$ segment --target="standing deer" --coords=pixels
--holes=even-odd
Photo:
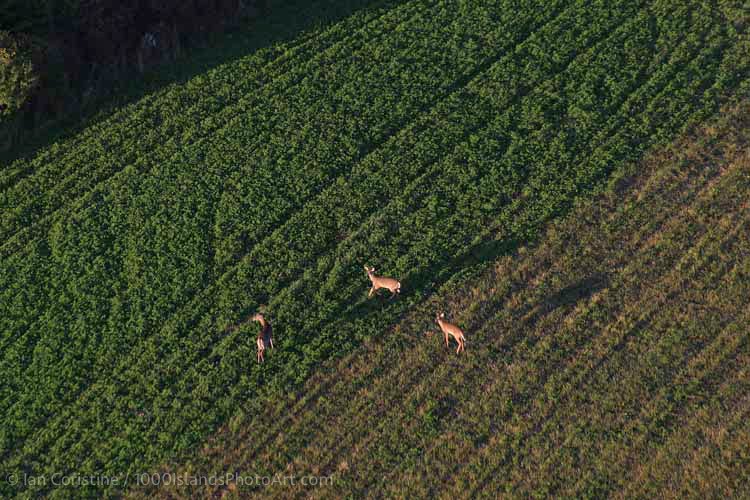
[[[251,318],[252,321],[256,321],[260,323],[261,328],[256,341],[258,351],[257,352],[257,360],[259,363],[264,362],[264,352],[267,345],[273,348],[272,331],[271,325],[262,314],[256,313]]]
[[[464,346],[465,338],[463,331],[457,326],[444,320],[445,314],[442,312],[436,315],[436,321],[443,332],[446,344],[446,347],[449,347],[449,335],[453,337],[457,341],[458,345],[456,352],[457,353],[465,350]]]
[[[376,270],[365,265],[364,268],[366,271],[368,276],[372,283],[372,285],[368,295],[368,299],[370,297],[380,289],[384,288],[389,290],[392,294],[390,298],[391,299],[402,290],[400,282],[394,279],[385,277],[379,277],[374,274]]]

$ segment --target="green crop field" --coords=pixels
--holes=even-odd
[[[750,89],[750,13],[742,1],[333,1],[278,2],[269,17],[170,67],[123,103],[0,168],[0,419],[0,496],[90,496],[159,493],[132,485],[134,475],[167,467],[272,473],[288,470],[334,475],[334,485],[316,490],[287,489],[275,493],[332,496],[391,495],[644,495],[670,491],[672,473],[686,491],[747,492],[747,308],[747,135],[738,134]],[[445,351],[439,335],[424,334],[440,305],[467,330],[466,355]],[[254,324],[233,328],[263,304],[274,324],[275,348],[256,364]],[[399,298],[369,298],[364,263],[403,282]],[[118,477],[118,484],[67,485],[7,479],[57,475]],[[717,441],[727,462],[712,469]],[[709,119],[715,129],[683,137]],[[204,496],[210,492],[177,489],[168,494]],[[648,160],[674,143],[664,161]],[[614,181],[634,177],[635,189]]]

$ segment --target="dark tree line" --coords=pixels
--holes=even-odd
[[[0,0],[0,119],[6,132],[0,135],[0,149],[13,143],[19,129],[54,115],[67,112],[81,100],[81,92],[92,90],[82,88],[106,73],[110,82],[113,76],[143,69],[157,62],[178,55],[184,46],[211,33],[223,30],[242,14],[255,15],[266,10],[266,0]]]

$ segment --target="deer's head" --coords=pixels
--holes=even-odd
[[[444,320],[445,316],[444,312],[440,312],[436,314],[436,323],[439,323],[443,318]]]

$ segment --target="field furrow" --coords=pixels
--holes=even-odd
[[[137,109],[126,108],[114,117],[76,136],[77,147],[66,155],[52,158],[45,155],[28,163],[34,173],[3,193],[3,201],[15,209],[6,215],[17,215],[28,232],[32,217],[42,217],[41,223],[60,206],[54,200],[70,203],[90,190],[92,183],[103,181],[138,160],[141,165],[155,164],[175,156],[181,149],[200,146],[207,138],[232,124],[233,120],[245,112],[253,117],[262,97],[268,98],[267,87],[271,87],[273,95],[290,88],[274,84],[280,77],[285,85],[299,85],[300,77],[288,78],[295,75],[303,75],[319,61],[342,45],[350,50],[357,39],[361,40],[366,27],[386,16],[402,20],[412,14],[409,9],[429,7],[421,2],[411,2],[394,7],[394,2],[383,2],[382,6],[373,5],[360,16],[352,16],[299,43],[276,48],[273,53],[255,53],[252,57],[203,75],[194,82],[188,82],[186,89],[174,89],[157,94],[159,106],[153,106],[154,95],[136,104]],[[181,136],[181,141],[165,143],[162,138],[166,136]],[[3,226],[20,228],[4,218]],[[200,94],[209,94],[211,99],[196,99]],[[40,195],[34,198],[27,196],[31,191]],[[33,204],[26,206],[18,200],[27,200]],[[140,150],[150,155],[133,155]],[[162,102],[170,103],[171,108],[163,107]],[[2,235],[7,242],[11,233]],[[194,133],[197,124],[200,134]],[[239,82],[239,86],[226,83]],[[88,176],[79,177],[84,171]],[[66,170],[52,170],[62,167]]]
[[[337,198],[349,196],[355,194],[350,192],[354,190],[351,189],[348,185],[344,185],[344,190],[346,190],[347,194],[339,194],[335,192],[335,189],[333,193],[329,189],[326,194],[327,196],[322,199],[326,202],[324,203],[329,203]],[[396,176],[396,174],[390,178],[384,177],[381,172],[381,175],[378,179],[379,182],[383,182],[385,180],[393,180],[394,188],[398,182],[403,182],[404,178],[403,175]],[[484,109],[484,114],[479,116],[487,116],[488,113],[491,114],[494,108],[486,107]],[[435,181],[433,179],[429,179],[429,175],[422,174],[418,179],[422,181],[429,180]],[[408,192],[402,195],[403,199],[408,199],[412,197],[414,193]],[[507,117],[508,113],[507,112],[500,123],[505,123],[508,119]],[[298,226],[302,226],[306,223],[304,220],[299,222],[292,220],[297,223]],[[386,186],[379,188],[384,192],[388,191],[390,188]],[[273,242],[271,244],[265,246],[272,248],[277,243]],[[364,178],[366,174],[362,172],[361,176],[356,177],[355,179],[360,178]],[[200,301],[204,301],[204,296],[199,296]],[[318,208],[314,213],[316,216],[319,212]],[[420,152],[424,158],[424,150],[420,151]],[[403,169],[398,174],[404,174]],[[435,166],[432,166],[433,172],[434,173]],[[415,165],[419,167],[420,163]],[[401,207],[402,211],[405,207]],[[478,106],[477,109],[481,109]],[[416,173],[419,173],[418,169]],[[337,187],[341,187],[338,184]],[[320,221],[320,218],[316,219]],[[349,214],[351,217],[351,212]],[[256,263],[257,266],[257,260]]]
[[[475,351],[464,360],[445,350],[434,336],[423,341],[424,319],[410,325],[408,317],[397,331],[411,334],[392,336],[380,346],[371,345],[361,358],[343,360],[327,377],[310,385],[310,393],[303,391],[295,412],[277,424],[280,407],[251,421],[242,432],[245,440],[253,440],[253,429],[268,429],[274,435],[246,447],[233,445],[229,437],[207,444],[207,452],[219,469],[212,472],[251,470],[259,474],[294,473],[333,474],[338,478],[331,497],[346,492],[433,495],[452,481],[466,494],[468,484],[484,484],[458,464],[478,453],[486,455],[495,442],[491,435],[537,428],[531,438],[543,443],[561,415],[575,415],[574,407],[586,405],[577,399],[617,394],[617,379],[609,376],[633,357],[627,353],[641,344],[652,355],[674,346],[688,347],[667,337],[655,344],[640,331],[671,329],[670,317],[679,316],[683,303],[702,298],[701,290],[734,289],[742,280],[741,267],[715,264],[713,255],[743,255],[746,212],[735,210],[747,189],[746,168],[731,148],[712,150],[716,136],[704,139],[708,156],[696,146],[686,152],[680,147],[664,157],[671,163],[646,179],[624,184],[634,192],[625,200],[580,219],[573,218],[565,232],[554,233],[555,247],[544,246],[517,268],[518,282],[532,285],[511,295],[514,285],[505,274],[506,258],[484,287],[485,298],[477,304],[470,292],[456,298],[456,308],[470,312],[458,318],[471,334],[468,349]],[[512,478],[529,491],[542,492],[540,483],[525,484],[525,462],[509,461],[507,476],[502,470],[491,472],[493,477]],[[706,292],[700,311],[724,310],[719,318],[732,318],[731,307],[741,307],[742,302],[730,304]],[[690,365],[717,376],[706,363],[712,348],[707,337],[689,357]],[[601,338],[586,330],[608,318],[634,317]],[[503,441],[521,456],[548,458],[543,446],[527,450],[525,439]],[[707,334],[732,339],[732,326],[723,328],[710,317],[702,317]],[[472,323],[473,316],[491,315],[501,305],[503,321]],[[586,281],[584,272],[602,273],[610,267],[605,283]],[[566,344],[553,344],[548,333],[561,327]],[[676,374],[675,382],[701,376],[690,368]],[[434,298],[417,309],[422,317],[437,307]],[[650,283],[639,282],[640,269],[650,268]],[[704,287],[691,292],[683,284],[694,281]],[[474,466],[488,471],[493,461],[485,460]],[[583,234],[583,239],[571,247],[569,237]],[[300,487],[284,491],[284,496],[306,491]],[[607,223],[589,236],[591,224]],[[368,430],[355,442],[356,428]],[[547,465],[568,463],[564,460],[546,460]],[[538,259],[538,267],[528,268],[531,258]],[[717,136],[733,135],[725,127]],[[547,416],[547,425],[534,423]],[[398,355],[403,348],[410,351],[408,356]],[[544,487],[558,490],[554,481]],[[551,352],[563,363],[555,365]],[[721,358],[711,357],[714,368]],[[590,488],[596,481],[583,481]],[[587,338],[594,343],[580,345]],[[622,419],[611,425],[625,425]]]
[[[385,34],[381,31],[370,32],[360,29],[353,35],[347,36],[330,46],[310,49],[316,56],[304,58],[305,65],[284,66],[278,75],[264,73],[262,68],[254,68],[263,84],[225,107],[215,116],[206,117],[202,112],[199,122],[207,124],[184,132],[187,136],[178,141],[160,142],[158,148],[146,148],[147,154],[139,154],[136,160],[120,164],[121,158],[130,158],[120,152],[119,161],[107,156],[99,159],[112,175],[101,175],[91,169],[73,168],[73,177],[60,180],[51,175],[49,180],[55,182],[52,188],[41,185],[33,179],[28,180],[34,192],[43,196],[29,196],[28,192],[20,192],[14,198],[12,193],[5,195],[6,206],[14,208],[6,212],[9,217],[19,213],[19,224],[23,224],[21,234],[9,234],[1,250],[6,255],[16,251],[35,238],[49,230],[60,212],[81,211],[93,206],[97,193],[109,190],[118,190],[128,185],[128,179],[136,179],[155,170],[173,168],[197,158],[201,166],[211,160],[210,152],[213,148],[225,155],[220,161],[229,162],[230,169],[242,164],[242,159],[226,155],[227,151],[254,151],[291,127],[282,120],[303,121],[300,117],[269,113],[268,108],[284,105],[284,100],[296,96],[294,90],[310,76],[310,71],[328,58],[340,57],[347,52],[357,57],[357,51],[363,49],[368,41],[374,43]],[[393,13],[395,20],[411,13],[397,10]],[[68,183],[78,187],[77,180],[81,181],[79,191],[66,190]],[[165,136],[158,128],[151,132],[156,138]],[[29,205],[14,203],[15,198],[28,200]],[[252,129],[255,133],[249,137],[243,132]],[[170,131],[167,135],[176,136],[179,131]],[[173,112],[173,116],[184,116],[182,112]],[[343,33],[349,33],[349,27],[344,27]],[[421,5],[420,1],[406,5]]]
[[[480,103],[474,108],[464,109],[457,115],[456,110],[469,103],[464,102],[467,94],[460,86],[451,100],[445,105],[417,120],[413,126],[409,126],[393,143],[388,146],[382,154],[367,159],[364,166],[351,173],[354,182],[372,171],[374,163],[382,160],[383,156],[406,148],[413,147],[414,134],[422,132],[426,129],[437,134],[428,139],[428,143],[440,145],[445,143],[450,134],[468,134],[467,129],[459,129],[451,128],[445,132],[430,127],[434,127],[443,120],[465,120],[470,118],[473,120],[466,126],[477,127],[476,123],[481,123],[480,119],[487,119],[491,115],[487,112],[497,108],[482,108]],[[265,220],[246,221],[253,229],[256,234],[255,240],[266,236],[275,229],[272,224],[275,218],[270,218]],[[274,195],[286,199],[285,206],[296,197],[309,203],[314,200],[305,197],[311,194],[304,192],[293,196],[287,189]],[[426,156],[414,160],[424,162],[427,166],[431,159],[436,158],[437,151],[428,155],[426,150],[422,149],[421,153]],[[25,263],[31,260],[30,255],[21,255],[16,259],[8,259],[11,266],[14,261],[21,261]],[[343,174],[336,179],[336,183],[345,182],[352,183],[346,180],[347,176]],[[289,214],[279,214],[277,220],[282,220],[284,216],[288,218]],[[36,303],[40,304],[44,303],[39,297],[34,297]],[[476,110],[477,115],[473,116],[468,113],[471,109]],[[136,225],[139,229],[143,228],[143,223]],[[245,236],[245,245],[250,243]],[[10,272],[6,276],[11,277],[14,273]],[[409,158],[402,158],[402,161],[409,161]],[[158,222],[164,223],[164,221],[151,221],[151,223]],[[427,137],[417,136],[421,139],[427,139]],[[29,286],[33,287],[35,283],[31,282]],[[138,249],[130,249],[129,251],[138,251]],[[261,184],[255,184],[254,189]],[[218,206],[224,206],[221,201]],[[227,212],[234,213],[234,209]],[[127,224],[133,225],[134,221]],[[216,245],[221,247],[221,242]],[[143,271],[148,273],[148,268]],[[139,241],[138,237],[133,241]],[[211,241],[206,243],[212,245]],[[458,121],[457,125],[462,122]],[[32,300],[31,296],[28,300]]]
[[[213,65],[207,51],[170,84],[17,161],[1,173],[0,270],[0,468],[11,473],[132,475],[147,470],[332,476],[336,481],[313,495],[340,497],[592,496],[663,491],[660,463],[693,468],[714,456],[709,442],[689,459],[669,453],[696,441],[702,407],[742,401],[732,390],[747,345],[739,333],[746,311],[749,204],[747,98],[750,92],[750,19],[730,2],[646,0],[624,4],[560,1],[353,0],[338,14],[328,0],[314,0],[282,32],[239,36]],[[16,488],[0,482],[0,496],[118,496],[126,487],[23,485]],[[132,490],[135,496],[216,497],[231,494],[238,485],[152,486]],[[274,324],[274,345],[263,364],[255,363],[255,324],[243,320],[262,307]],[[432,318],[440,308],[468,332],[466,354],[446,348]],[[366,263],[403,283],[398,298],[367,297]],[[304,484],[269,486],[240,486],[241,495],[308,497],[312,491]],[[698,482],[677,484],[689,491],[708,490]],[[706,399],[710,389],[727,391],[720,399]],[[639,470],[636,461],[647,454],[654,460]],[[736,450],[730,459],[734,471],[743,458]],[[681,441],[678,428],[695,429]],[[631,485],[623,471],[641,478]]]
[[[484,110],[485,115],[481,115],[483,116],[487,116],[486,113],[490,112],[494,109],[492,108],[488,108]],[[400,179],[401,182],[403,182],[403,175]],[[399,146],[403,147],[402,143],[401,145],[400,143]],[[357,177],[354,178],[356,179],[360,178],[359,176]],[[422,180],[424,180],[424,176],[422,176]],[[328,192],[329,196],[331,196],[330,192],[329,194]],[[416,172],[419,173],[419,171]],[[394,180],[396,180],[395,177]],[[387,189],[389,188],[384,188]]]

